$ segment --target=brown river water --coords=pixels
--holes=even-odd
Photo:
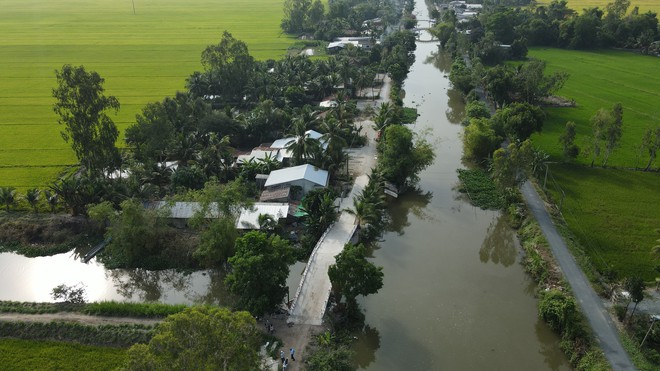
[[[392,224],[373,253],[372,261],[384,270],[384,287],[376,294],[359,301],[365,313],[367,329],[358,335],[354,349],[357,353],[357,366],[369,370],[569,370],[570,366],[559,348],[559,339],[538,317],[535,286],[521,267],[522,254],[514,233],[497,212],[481,210],[472,206],[456,191],[457,179],[456,169],[462,167],[461,121],[464,116],[463,102],[459,94],[452,90],[447,77],[452,61],[438,51],[437,43],[418,42],[415,63],[405,83],[405,106],[417,107],[419,116],[413,130],[434,144],[436,156],[435,163],[422,173],[418,191],[407,194],[390,204]],[[427,19],[423,0],[417,0],[417,19]]]

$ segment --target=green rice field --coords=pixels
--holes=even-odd
[[[585,154],[578,158],[579,163],[590,164],[591,160],[586,154],[589,142],[589,137],[592,133],[590,119],[600,107],[610,110],[613,104],[621,102],[624,110],[623,131],[620,147],[614,151],[609,160],[607,165],[631,168],[645,166],[648,159],[647,153],[640,153],[639,148],[645,128],[660,125],[660,58],[641,55],[630,52],[609,50],[605,51],[585,51],[532,48],[528,56],[546,61],[548,72],[565,71],[570,75],[564,87],[557,94],[576,101],[577,106],[573,108],[553,108],[545,110],[549,113],[549,119],[544,125],[542,134],[534,136],[534,141],[555,158],[560,158],[562,150],[558,140],[567,121],[574,121],[577,125],[577,143]]]
[[[562,209],[562,214],[573,234],[577,237],[593,264],[602,271],[612,266],[618,272],[621,278],[639,274],[647,281],[653,281],[658,274],[653,269],[660,261],[649,253],[658,236],[654,229],[660,228],[660,216],[657,211],[660,204],[660,174],[611,169],[593,168],[576,165],[553,165],[551,169],[554,178],[547,184],[555,202],[559,203],[562,196],[558,191],[557,184],[566,194]]]
[[[41,341],[10,339],[0,339],[0,364],[3,370],[82,370],[112,370],[122,365],[126,356],[126,350],[106,347],[99,347],[68,343],[45,341]]]
[[[581,13],[583,9],[588,8],[598,7],[604,10],[608,3],[611,3],[615,0],[567,0],[568,6],[573,9]],[[660,14],[660,2],[657,0],[631,0],[631,5],[629,11],[636,6],[638,6],[641,12],[652,11]],[[543,1],[543,3],[550,3],[550,1]]]
[[[597,267],[601,269],[611,266],[624,277],[638,273],[651,282],[657,274],[653,269],[660,262],[649,254],[658,237],[654,230],[660,227],[660,174],[656,172],[646,173],[627,169],[645,166],[649,155],[639,151],[643,131],[648,126],[660,125],[660,59],[621,51],[579,51],[537,48],[530,50],[529,56],[547,61],[548,71],[566,71],[571,75],[559,95],[575,100],[577,107],[545,109],[549,116],[541,133],[533,136],[535,144],[551,155],[553,161],[561,162],[561,149],[558,139],[567,121],[574,121],[578,126],[578,144],[584,152],[588,145],[591,128],[589,120],[599,108],[610,109],[614,103],[621,102],[624,109],[623,135],[621,145],[612,155],[608,164],[622,169],[589,168],[590,158],[582,155],[571,165],[558,163],[552,166],[549,188],[557,204],[561,198],[559,188],[566,193],[562,213],[570,228]],[[656,160],[654,168],[660,167],[660,160]]]
[[[121,111],[113,118],[121,132],[134,121],[135,116],[146,103],[160,100],[184,88],[186,76],[201,68],[199,60],[203,48],[219,41],[224,30],[247,43],[251,54],[258,60],[285,56],[287,47],[295,41],[281,33],[279,26],[282,16],[283,0],[134,0],[135,15],[131,1],[87,0],[0,0],[0,186],[10,186],[22,189],[29,187],[46,187],[66,166],[77,163],[73,152],[60,136],[61,129],[52,110],[51,90],[55,85],[55,70],[66,64],[81,65],[100,74],[105,80],[106,94],[116,96],[121,104]]]

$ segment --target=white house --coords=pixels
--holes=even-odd
[[[316,167],[308,164],[276,170],[271,172],[265,184],[265,188],[274,187],[283,187],[298,186],[302,188],[303,194],[306,194],[313,189],[327,187],[329,179],[328,171]]]
[[[250,208],[246,208],[242,210],[235,227],[240,230],[251,229],[259,229],[259,215],[269,215],[274,218],[277,223],[282,219],[286,219],[288,214],[289,208],[288,203],[273,203],[257,202]]]

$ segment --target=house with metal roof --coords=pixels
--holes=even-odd
[[[271,173],[266,181],[265,186],[267,189],[271,187],[297,186],[301,188],[303,195],[316,188],[322,188],[327,187],[329,179],[328,171],[327,171],[308,164],[276,170]]]
[[[259,220],[259,215],[270,215],[278,223],[283,219],[287,218],[289,210],[289,203],[275,203],[255,202],[252,207],[243,209],[238,219],[237,218],[236,228],[240,230],[253,229],[260,229]]]

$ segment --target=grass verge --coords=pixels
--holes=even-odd
[[[126,357],[126,351],[123,349],[57,342],[14,339],[0,339],[0,364],[4,370],[72,370],[84,368],[86,370],[110,370],[120,366]]]

